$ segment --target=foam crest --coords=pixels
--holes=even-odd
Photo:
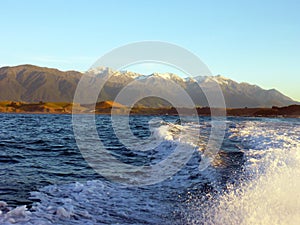
[[[241,141],[245,147],[250,149],[245,149],[246,160],[245,167],[245,174],[238,183],[237,185],[228,185],[227,190],[212,196],[210,194],[200,199],[195,198],[189,206],[190,208],[186,216],[186,223],[191,224],[200,224],[198,223],[210,224],[300,224],[300,145],[299,141],[300,129],[300,125],[295,122],[291,128],[291,123],[287,123],[280,121],[275,122],[270,121],[266,122],[252,122],[240,123],[236,127],[231,129],[232,134],[230,138]]]

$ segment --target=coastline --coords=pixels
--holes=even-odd
[[[150,115],[178,115],[178,109],[182,115],[190,116],[195,114],[195,109],[199,116],[211,116],[211,108],[207,107],[197,107],[196,109],[184,108],[179,108],[177,109],[173,107],[155,108],[145,107],[136,107],[130,108],[111,101],[98,102],[96,105],[88,104],[83,105],[71,103],[44,102],[32,103],[20,102],[7,101],[3,102],[0,102],[0,113],[11,114],[55,114],[59,115],[70,114],[87,114],[108,115],[112,114],[117,115]],[[300,118],[300,105],[290,105],[292,106],[265,108],[225,108],[227,109],[214,108],[213,110],[217,117],[226,114],[226,116],[245,117],[264,117],[287,118]]]

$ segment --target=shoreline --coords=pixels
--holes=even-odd
[[[214,111],[215,116],[222,116],[247,117],[257,117],[280,118],[300,118],[300,105],[295,105],[280,107],[273,106],[272,108],[229,108],[223,109],[219,108],[199,107],[193,109],[189,108],[184,108],[164,107],[159,108],[141,107],[136,107],[130,108],[111,101],[100,102],[95,105],[83,105],[71,103],[47,102],[31,103],[7,101],[5,102],[0,102],[0,113],[5,114],[46,114],[66,115],[75,114],[82,115],[87,114],[94,115],[92,114],[101,115],[141,115],[145,116],[166,115],[174,116],[179,115],[178,111],[180,111],[180,115],[189,116],[195,115],[195,109],[197,112],[198,116],[211,116],[211,110]]]

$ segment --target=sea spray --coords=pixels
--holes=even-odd
[[[243,143],[245,150],[246,162],[244,166],[244,175],[234,184],[229,184],[225,190],[212,195],[210,193],[205,196],[192,196],[188,204],[188,210],[185,210],[184,221],[188,224],[248,224],[300,224],[300,144],[299,140],[300,130],[299,124],[296,124],[291,128],[289,123],[271,121],[271,123],[255,122],[241,123],[238,127],[231,130],[232,134],[231,139],[238,139]]]

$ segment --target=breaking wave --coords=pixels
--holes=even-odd
[[[230,130],[231,134],[229,138],[240,143],[244,149],[245,157],[244,173],[234,185],[227,185],[226,190],[212,194],[212,193],[199,197],[195,195],[188,205],[188,209],[185,213],[186,224],[292,224],[300,224],[300,123],[285,122],[281,120],[272,119],[267,122],[245,122],[238,125]]]

